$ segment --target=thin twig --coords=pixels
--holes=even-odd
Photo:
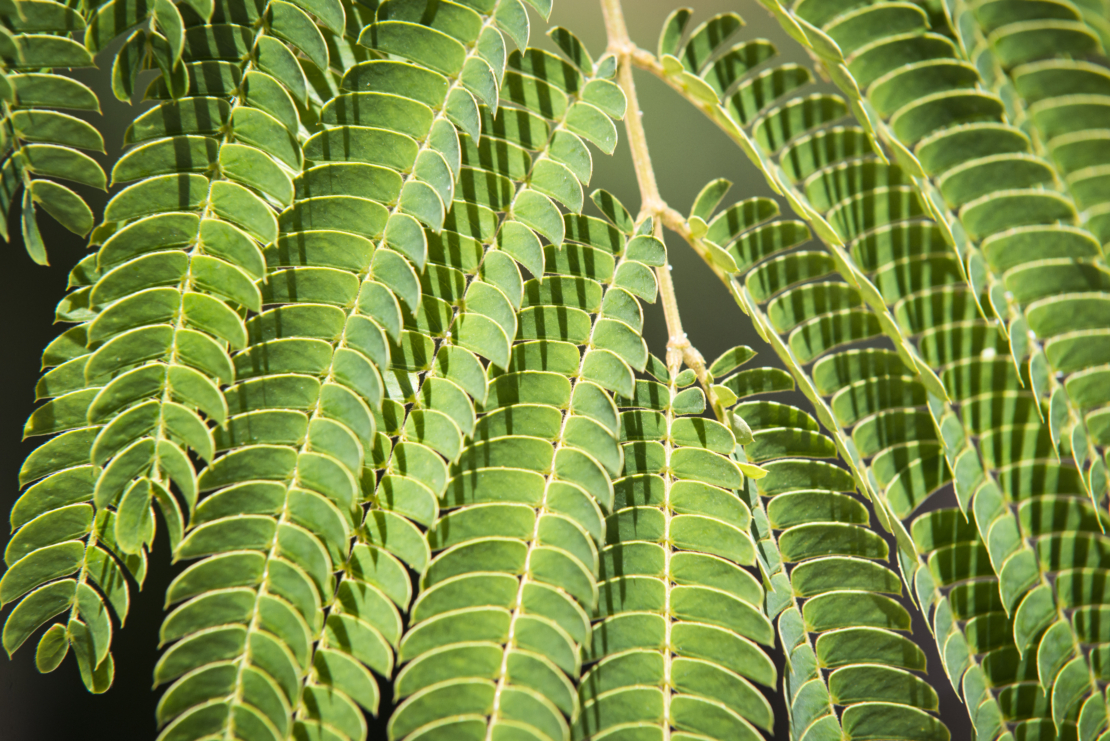
[[[665,203],[660,194],[651,161],[633,77],[631,56],[638,50],[628,35],[620,0],[601,0],[608,41],[608,50],[618,59],[618,82],[627,99],[627,112],[624,122],[641,196],[641,205],[638,220],[650,217],[654,219],[653,229],[656,237],[662,238],[662,226],[677,219],[684,224],[682,217]],[[683,329],[671,274],[670,261],[666,265],[655,269],[668,332],[667,354],[666,363],[672,375],[676,374],[683,364],[692,369],[716,408],[715,399],[704,359],[692,345]]]

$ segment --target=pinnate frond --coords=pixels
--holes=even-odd
[[[1072,187],[1071,169],[1054,153],[1051,160],[1038,158],[1028,138],[1013,126],[1025,121],[1050,148],[1074,132],[1077,140],[1096,139],[1107,121],[1099,119],[1098,94],[1090,99],[1076,99],[1077,86],[1101,84],[1098,69],[1066,58],[1082,48],[1097,50],[1096,36],[1078,10],[1063,10],[1068,18],[1022,24],[1011,5],[1000,3],[971,11],[961,4],[953,8],[957,44],[914,27],[901,35],[876,30],[847,56],[847,68],[867,97],[885,138],[924,196],[923,202],[954,244],[973,293],[988,316],[1002,321],[1019,375],[1037,400],[1031,407],[1039,419],[1029,420],[1018,411],[1017,426],[984,436],[980,443],[986,469],[1058,454],[1071,458],[1081,474],[1078,479],[1095,502],[1101,501],[1107,482],[1098,427],[1100,401],[1085,392],[1085,379],[1099,377],[1097,351],[1074,364],[1061,365],[1062,355],[1048,348],[1073,346],[1082,336],[1098,337],[1105,324],[1085,312],[1103,300],[1102,280],[1078,277],[1098,270],[1099,210],[1088,194]],[[1006,538],[986,538],[1000,576],[1003,601],[1009,608],[1027,600],[1023,614],[1038,629],[1014,631],[1019,648],[1031,643],[1040,629],[1056,620],[1058,636],[1069,635],[1047,654],[1042,685],[1047,689],[1064,665],[1069,668],[1053,688],[1052,717],[1058,727],[1087,707],[1087,729],[1105,726],[1103,702],[1086,701],[1097,679],[1078,651],[1078,632],[1059,616],[1059,600],[1051,600],[1046,573],[1081,566],[1069,549],[1062,557],[1031,553],[1014,521],[1015,504],[999,508],[1000,487],[990,480],[977,491],[984,493],[982,532],[986,533],[1004,514]],[[812,2],[794,11],[830,31],[842,16]],[[962,457],[964,485],[978,487],[978,465],[971,454]],[[1008,110],[997,95],[1005,89],[1017,95]],[[965,111],[956,119],[937,114],[946,109]],[[918,55],[908,67],[902,57],[912,49]],[[964,364],[965,372],[984,366],[983,360]],[[1073,111],[1068,123],[1059,128],[1062,111]],[[1051,91],[1035,82],[1055,81]],[[1022,247],[1036,241],[1035,252]],[[1036,42],[1054,38],[1050,46]]]
[[[606,520],[605,548],[601,549],[599,595],[592,634],[583,659],[589,665],[581,681],[582,710],[574,729],[574,738],[601,738],[635,733],[663,737],[672,730],[717,739],[761,738],[757,727],[770,732],[774,722],[771,708],[754,684],[775,686],[776,668],[761,646],[774,645],[774,629],[763,610],[763,587],[746,568],[756,565],[756,545],[750,534],[751,511],[735,492],[746,484],[740,465],[731,459],[737,439],[726,425],[698,416],[705,410],[706,398],[689,370],[674,378],[659,359],[653,359],[649,370],[661,381],[637,380],[633,395],[619,398],[624,468],[615,485],[613,512]],[[756,466],[744,466],[751,473],[762,473]]]
[[[537,738],[565,738],[578,708],[573,684],[580,668],[579,649],[589,632],[589,613],[596,601],[597,549],[603,527],[602,512],[612,505],[612,477],[619,473],[618,419],[609,389],[631,389],[632,371],[647,362],[638,298],[655,299],[654,277],[645,263],[663,264],[665,249],[649,236],[636,237],[598,219],[561,213],[550,198],[579,211],[593,164],[580,134],[603,146],[612,127],[603,111],[584,101],[594,71],[587,61],[574,67],[542,51],[511,55],[496,117],[484,117],[482,140],[465,139],[460,195],[444,233],[474,258],[455,280],[446,272],[427,289],[450,304],[465,296],[465,307],[444,323],[446,340],[474,350],[488,361],[489,388],[454,451],[440,449],[451,462],[436,521],[427,534],[433,557],[422,577],[398,659],[405,664],[395,679],[396,697],[403,699],[389,723],[390,737],[439,732],[463,739],[510,732]],[[489,319],[505,333],[464,334],[467,321]],[[489,286],[509,300],[512,313],[497,311]],[[537,277],[522,283],[517,263]],[[513,338],[501,351],[499,336]],[[425,398],[437,402],[435,386]]]
[[[85,322],[61,337],[48,365],[67,360],[43,379],[44,395],[57,397],[35,412],[27,426],[27,434],[54,433],[91,424],[82,435],[84,461],[92,479],[91,501],[96,523],[82,550],[77,590],[77,611],[99,621],[96,632],[71,621],[68,632],[74,645],[87,632],[96,647],[93,675],[102,690],[110,682],[111,664],[106,654],[110,623],[102,603],[96,612],[84,580],[94,566],[105,575],[96,583],[122,622],[126,612],[126,588],[115,561],[105,558],[102,545],[127,564],[140,582],[145,571],[145,549],[154,537],[153,503],[157,500],[175,548],[197,499],[197,480],[189,453],[211,460],[217,444],[208,423],[225,421],[228,410],[221,387],[232,381],[237,369],[228,352],[245,345],[248,336],[239,311],[260,307],[256,280],[264,277],[265,261],[259,245],[275,238],[277,227],[273,206],[292,193],[286,164],[270,146],[251,147],[251,122],[273,125],[291,143],[299,125],[298,113],[281,84],[258,70],[254,60],[234,57],[235,67],[258,96],[239,96],[237,86],[197,88],[196,79],[180,91],[157,79],[150,89],[152,97],[187,94],[185,98],[164,102],[137,118],[124,137],[131,147],[113,170],[114,182],[136,182],[113,197],[93,238],[101,247],[76,273],[79,288],[64,301],[62,319]],[[146,8],[121,6],[92,22],[85,40],[94,48],[110,40],[115,31],[142,21]],[[176,51],[184,60],[170,68],[179,71],[206,53],[191,44]],[[248,102],[260,99],[287,114],[283,122]],[[73,432],[49,442],[41,455],[64,439],[77,441]],[[158,23],[179,12],[167,2]],[[145,37],[146,50],[157,58],[157,45]],[[216,15],[233,12],[222,5]]]
[[[549,31],[562,56],[529,48],[529,12],[521,0],[114,1],[87,9],[31,0],[0,3],[0,198],[6,212],[22,192],[24,244],[42,262],[36,203],[79,234],[94,226],[83,200],[54,177],[104,188],[103,170],[79,151],[103,149],[94,127],[56,109],[97,110],[92,92],[51,69],[85,63],[122,37],[111,60],[113,94],[131,101],[144,71],[157,71],[111,176],[119,187],[55,315],[70,327],[48,348],[27,435],[49,436],[24,465],[0,601],[14,606],[3,632],[10,653],[61,614],[40,638],[35,662],[49,672],[73,649],[85,686],[97,693],[112,684],[111,637],[128,612],[129,578],[143,584],[159,506],[176,558],[191,562],[169,588],[157,679],[161,738],[361,738],[391,688],[390,738],[757,738],[775,725],[759,687],[777,684],[765,647],[783,644],[791,737],[948,739],[901,590],[921,608],[980,738],[1101,737],[1109,722],[1104,695],[1106,362],[1107,79],[1101,62],[1110,29],[1094,4],[1026,3],[764,3],[844,94],[816,93],[807,67],[777,63],[773,44],[736,35],[744,21],[729,12],[695,25],[688,9],[667,18],[656,51],[611,47],[679,91],[734,139],[801,220],[782,220],[772,199],[726,203],[727,181],[710,182],[686,217],[650,198],[636,218],[605,190],[590,195],[604,220],[584,215],[594,147],[611,154],[626,105],[613,55],[596,60],[569,29]],[[742,347],[680,373],[647,354],[640,301],[654,301],[666,259],[659,222],[680,233],[707,262],[787,369],[743,367],[754,353]],[[765,396],[797,386],[813,402],[814,416]],[[527,1],[546,18],[550,1]]]
[[[938,697],[921,675],[927,670],[924,652],[909,639],[910,615],[897,600],[903,589],[897,574],[886,565],[888,550],[885,540],[869,528],[869,509],[854,493],[855,485],[848,472],[825,460],[836,455],[833,442],[819,433],[817,422],[806,413],[776,401],[759,399],[742,402],[735,410],[750,426],[754,440],[744,448],[749,458],[768,470],[768,476],[748,484],[748,497],[756,513],[754,531],[759,540],[763,568],[773,587],[767,594],[768,616],[778,616],[778,631],[789,661],[784,691],[789,704],[792,734],[803,738],[807,732],[863,739],[878,734],[892,738],[949,738],[948,730],[935,715]]]
[[[1015,429],[1018,436],[1025,429],[1035,437],[1038,424],[1030,430],[1024,408],[1036,415],[1036,405],[1029,404],[1030,396],[1003,392],[999,395],[981,394],[989,387],[982,382],[969,385],[970,379],[965,380],[966,371],[982,367],[1003,369],[1004,361],[970,361],[969,355],[982,351],[994,354],[995,348],[988,343],[991,335],[978,326],[976,313],[969,302],[968,307],[971,312],[960,325],[960,313],[947,317],[944,310],[952,304],[936,294],[931,301],[927,293],[930,283],[951,294],[952,288],[945,285],[958,280],[957,271],[937,270],[945,263],[929,252],[940,252],[941,236],[933,227],[933,237],[929,237],[930,226],[922,218],[928,214],[910,201],[895,208],[897,201],[883,191],[898,191],[890,185],[910,182],[897,171],[878,163],[852,162],[852,156],[864,151],[860,145],[866,141],[861,134],[854,139],[837,130],[818,131],[798,137],[781,152],[782,170],[775,168],[773,161],[756,157],[774,183],[798,182],[798,187],[805,186],[805,193],[794,191],[795,209],[804,215],[809,211],[809,220],[832,246],[854,237],[851,256],[834,254],[838,270],[849,283],[853,283],[853,259],[870,274],[882,268],[872,279],[875,287],[867,286],[872,295],[881,295],[884,303],[892,305],[905,337],[921,349],[914,352],[914,344],[904,343],[901,349],[911,349],[913,364],[920,373],[922,356],[944,377],[946,384],[956,383],[958,395],[974,397],[964,409],[946,404],[939,398],[930,397],[929,407],[943,434],[943,438],[934,438],[925,416],[910,414],[927,423],[908,426],[913,436],[905,439],[907,427],[894,421],[908,419],[905,412],[895,410],[872,417],[855,418],[868,425],[858,430],[868,441],[880,479],[893,461],[901,459],[903,465],[913,462],[912,455],[926,453],[924,446],[932,438],[944,443],[944,454],[957,471],[956,485],[961,504],[966,506],[976,488],[989,492],[983,500],[986,521],[992,531],[999,522],[998,534],[1007,530],[1017,535],[1016,510],[986,503],[998,501],[998,486],[988,480],[985,485],[982,472],[1014,461],[1038,458],[1037,446],[1022,445],[1019,452],[1010,441],[1016,434],[1006,429],[990,430],[1007,423],[1007,409],[1018,413],[1025,426]],[[919,461],[890,485],[902,517],[918,507],[930,492],[943,487],[949,478],[944,465],[930,467]],[[1009,561],[1011,574],[1018,574],[1018,564],[1024,564],[1025,581],[1003,581],[1003,597],[1013,601],[1030,588],[1029,565],[1039,562],[1030,544],[1016,537],[990,539],[991,557],[997,566]],[[829,371],[839,365],[841,374],[851,368],[846,354],[844,363],[828,358],[813,368],[814,380],[830,380]],[[723,121],[718,115],[717,120],[743,144],[749,144],[735,126],[731,116]],[[1017,706],[1003,702],[1009,714],[1017,713],[1017,720],[1027,716],[1026,705]],[[981,460],[975,445],[975,437],[981,435],[988,446]],[[959,366],[945,372],[946,365],[959,358],[969,358],[962,373]],[[781,315],[788,293],[769,306]],[[1024,646],[1033,638],[1029,632],[1019,631],[1016,638]],[[987,712],[981,731],[985,732],[998,718],[990,719]],[[959,677],[964,670],[958,666],[949,667],[950,676]],[[934,332],[924,330],[951,321],[957,322],[953,328],[938,326]],[[813,286],[814,295],[826,300],[829,294]],[[916,292],[923,292],[912,302],[898,300]],[[1037,583],[1037,570],[1035,566],[1032,572],[1033,586]],[[787,144],[794,132],[778,139]],[[823,223],[814,207],[818,213],[830,217],[828,223]],[[971,700],[973,717],[981,715]],[[1021,379],[1015,375],[1015,390],[1021,387]],[[1061,635],[1068,633],[1065,625],[1060,624]],[[894,447],[887,453],[882,449],[892,443]],[[963,426],[967,433],[952,434]],[[960,411],[969,417],[962,424]],[[1064,662],[1070,649],[1065,649],[1062,655]],[[928,374],[921,378],[930,386]],[[889,400],[879,405],[878,410],[889,404]],[[912,562],[913,548],[907,550]],[[893,469],[884,478],[889,482]],[[781,107],[788,111],[791,102]],[[933,452],[934,459],[940,461],[940,456]],[[912,336],[924,332],[920,339]],[[896,361],[891,368],[901,367]],[[869,300],[873,308],[877,302]]]
[[[45,0],[20,0],[6,3],[0,11],[0,106],[2,113],[0,132],[0,213],[4,214],[0,237],[9,241],[7,216],[19,199],[21,231],[25,248],[35,263],[47,264],[46,247],[37,222],[37,209],[44,210],[71,232],[84,236],[94,227],[93,213],[82,197],[57,179],[101,190],[108,186],[101,164],[84,152],[104,153],[103,136],[91,124],[64,110],[99,113],[100,109],[95,93],[85,85],[54,69],[92,67],[92,55],[69,35],[85,30],[87,17],[66,4]]]

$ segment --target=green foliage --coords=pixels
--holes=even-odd
[[[844,345],[881,336],[878,323],[846,276],[838,275],[831,251],[810,250],[809,229],[795,221],[764,221],[778,212],[772,201],[743,201],[714,216],[703,200],[706,193],[723,191],[727,184],[712,183],[698,200],[691,218],[703,221],[701,246],[722,250],[707,238],[719,240],[735,266],[734,294],[800,381],[834,435],[845,425],[853,435],[836,441],[820,434],[818,421],[789,407],[765,401],[744,401],[733,409],[753,430],[744,454],[771,472],[748,495],[773,497],[756,523],[773,589],[768,596],[768,612],[779,615],[780,638],[791,659],[786,686],[794,732],[799,738],[810,726],[837,737],[866,737],[877,729],[892,738],[949,738],[946,728],[929,712],[937,710],[936,694],[913,672],[924,670],[924,655],[900,632],[910,628],[909,614],[888,595],[903,593],[898,575],[880,564],[888,559],[887,543],[866,527],[870,518],[864,505],[844,493],[859,489],[877,504],[876,513],[885,527],[913,513],[891,507],[894,486],[914,487],[906,494],[924,499],[944,482],[918,480],[905,462],[878,468],[881,455],[897,454],[906,440],[934,435],[931,419],[908,430],[904,417],[920,414],[911,408],[926,396],[896,352],[886,349],[843,349]],[[752,393],[783,389],[767,368],[759,375],[746,370],[720,383],[730,404]],[[853,465],[853,472],[871,485],[860,487],[851,474],[820,461],[841,452]],[[893,382],[911,390],[909,399],[880,390]],[[865,458],[888,476],[880,482],[863,464]],[[838,719],[834,706],[845,706]],[[787,375],[785,389],[794,386]]]
[[[756,548],[750,535],[751,511],[735,492],[746,482],[739,465],[730,458],[737,445],[734,434],[727,426],[700,416],[706,400],[697,386],[680,391],[678,378],[663,370],[658,381],[638,380],[633,395],[619,398],[624,458],[622,476],[614,481],[614,505],[605,525],[605,546],[600,553],[599,598],[591,638],[583,658],[589,665],[581,681],[582,711],[572,735],[577,738],[668,728],[720,738],[759,738],[758,728],[771,731],[774,721],[770,706],[753,683],[774,687],[776,668],[759,644],[774,645],[773,627],[763,612],[763,586],[741,567],[756,564]]]
[[[789,658],[785,689],[790,706],[792,732],[800,737],[810,727],[825,737],[867,738],[877,733],[890,738],[948,738],[948,732],[936,716],[937,695],[917,673],[925,668],[925,655],[904,633],[910,628],[910,615],[895,599],[903,593],[900,579],[886,564],[887,543],[868,528],[869,514],[861,501],[847,494],[855,488],[849,474],[819,459],[834,456],[831,440],[820,446],[816,420],[775,403],[763,401],[745,404],[760,419],[752,428],[757,443],[747,448],[771,473],[749,489],[749,498],[763,503],[754,523],[774,591],[768,595],[769,613],[778,612],[779,637]]]
[[[101,109],[94,93],[86,85],[54,72],[52,68],[93,66],[92,54],[69,36],[86,28],[87,17],[67,5],[49,0],[18,0],[0,8],[0,67],[0,117],[0,211],[3,215],[0,236],[8,241],[8,216],[19,200],[21,232],[25,249],[36,263],[47,264],[46,248],[37,221],[37,208],[43,209],[67,229],[84,237],[94,226],[94,215],[83,199],[68,186],[45,178],[57,178],[104,190],[108,184],[100,164],[80,150],[104,153],[104,142],[97,129],[85,121],[59,109],[97,112]]]
[[[1097,244],[1109,238],[1100,215],[1104,205],[1091,186],[1099,179],[1099,160],[1068,156],[1104,136],[1104,119],[1096,111],[1109,81],[1101,67],[1074,60],[1100,49],[1099,32],[1105,20],[1087,26],[1084,11],[1047,8],[1027,12],[1004,2],[981,11],[958,4],[949,11],[956,31],[954,42],[927,30],[922,21],[893,34],[893,28],[860,25],[857,29],[812,0],[793,13],[830,32],[841,28],[844,65],[831,48],[822,51],[825,67],[838,69],[837,78],[868,92],[864,104],[903,168],[921,191],[923,208],[942,225],[985,312],[1003,324],[1015,364],[1027,366],[1034,393],[1054,407],[1052,439],[1060,454],[1074,458],[1093,500],[1105,495],[1108,477],[1100,453],[1102,438],[1098,411],[1086,418],[1098,401],[1083,391],[1085,375],[1102,362],[1096,355],[1065,367],[1049,348],[1068,339],[1067,332],[1105,329],[1104,321],[1084,316],[1106,296],[1101,272],[1088,274],[1083,257],[1099,260]],[[1021,247],[1031,240],[1053,246],[1031,253]],[[1053,322],[1048,315],[1072,317],[1068,323]],[[1034,133],[1040,149],[1035,148],[1022,126]]]
[[[967,700],[979,734],[1027,733],[1050,720],[1065,734],[1083,696],[1087,669],[1072,647],[1081,641],[1077,629],[1061,619],[1051,633],[1041,633],[1052,621],[1052,572],[1079,566],[1073,549],[1048,544],[1092,539],[1072,532],[1083,520],[1030,518],[1031,508],[1086,512],[1086,521],[1099,525],[1093,508],[1074,497],[1083,495],[1083,477],[1072,468],[1047,463],[1054,442],[1040,415],[1049,412],[1040,363],[1019,364],[1030,345],[1024,338],[1016,351],[980,317],[978,308],[992,301],[977,262],[961,263],[945,241],[953,235],[925,220],[932,214],[913,191],[921,183],[869,155],[866,131],[826,127],[847,110],[830,101],[815,108],[805,98],[771,108],[758,120],[740,107],[745,81],[712,115],[746,150],[828,244],[828,254],[797,252],[777,256],[800,241],[776,236],[755,251],[740,241],[733,256],[746,277],[736,296],[766,332],[782,334],[779,352],[812,396],[830,397],[828,411],[851,437],[840,438],[840,448],[886,504],[895,526],[953,479],[959,504],[975,516],[987,547],[976,544],[974,530],[930,544],[901,535],[902,565],[925,608],[936,602],[932,617],[947,672]],[[1015,246],[1002,268],[1010,290],[1038,275],[1042,298],[1051,294],[1046,264],[1016,245],[1033,236],[1041,244],[1057,235],[1062,255],[1098,257],[1097,241],[1075,229],[1033,226],[1005,231],[982,242]],[[871,104],[899,94],[906,110],[890,120],[900,138],[908,125],[926,125],[908,81],[919,68],[933,75],[937,61],[892,70],[889,85],[877,74],[868,94]],[[1008,658],[1036,643],[1050,637],[1036,675],[1046,693],[1013,690],[1012,661],[984,657],[979,669],[972,655],[990,647]],[[998,600],[965,605],[955,615],[938,589],[962,578],[991,576],[1000,575]],[[947,162],[938,186],[996,188],[990,182],[1013,184],[1013,171],[991,178],[962,176],[961,156]],[[903,65],[902,45],[846,36],[839,40],[858,51],[848,61],[863,69],[865,49],[884,48]],[[883,335],[890,337],[898,354],[869,342],[869,349],[829,352],[837,346]],[[1084,733],[1093,732],[1105,717],[1098,694],[1086,707]],[[820,17],[829,33],[845,31],[855,16],[838,7],[832,19]],[[1017,471],[1036,477],[1037,484],[1019,494],[1009,488]],[[937,573],[958,552],[957,562],[979,563],[968,573]],[[1070,660],[1073,673],[1060,695],[1051,681]],[[939,135],[918,145],[918,155],[941,152]],[[1014,155],[1029,172],[1049,173],[1049,165]],[[703,102],[684,78],[671,80],[695,102]],[[1064,423],[1069,412],[1064,392],[1053,394]],[[805,122],[790,112],[807,107],[821,113]],[[794,235],[799,228],[771,225],[765,232]],[[689,225],[697,232],[706,217],[695,209]],[[984,123],[952,131],[1001,131]],[[994,639],[984,644],[979,634],[992,621]],[[1086,476],[1099,480],[1102,465],[1097,458]],[[829,70],[834,58],[814,41]],[[869,33],[889,34],[892,28],[876,24]],[[913,528],[933,528],[927,514]],[[1023,596],[1029,603],[1018,615],[1012,613]],[[871,8],[858,13],[878,16],[887,9]],[[944,553],[932,553],[938,544],[951,545]],[[823,353],[829,354],[807,370],[805,366]],[[1032,497],[1022,517],[1021,499]],[[961,114],[956,124],[976,121]],[[921,385],[905,375],[915,370]],[[959,76],[943,78],[960,87]]]
[[[762,1],[844,95],[815,92],[808,67],[778,63],[771,43],[738,35],[744,21],[730,12],[694,25],[689,9],[670,15],[652,52],[594,57],[567,28],[548,32],[562,56],[528,46],[532,22],[521,0],[197,0],[65,5],[48,0],[0,1],[0,195],[5,215],[20,198],[23,242],[34,261],[46,262],[36,206],[91,243],[55,313],[68,328],[47,347],[27,435],[46,438],[23,464],[0,592],[8,654],[36,636],[39,671],[54,671],[72,650],[86,688],[103,693],[113,682],[112,638],[145,576],[159,518],[183,570],[168,588],[156,678],[160,739],[361,739],[390,694],[389,739],[757,739],[776,724],[763,690],[779,683],[769,648],[782,645],[790,738],[948,740],[902,594],[920,607],[980,739],[1101,738],[1108,732],[1105,611],[1110,275],[1101,245],[1110,238],[1110,81],[1103,59],[1110,32],[1102,3]],[[727,202],[728,181],[708,183],[686,217],[649,200],[636,216],[604,189],[587,195],[595,149],[611,155],[627,108],[625,63],[658,75],[729,134],[800,220],[782,219],[774,199]],[[647,352],[642,304],[660,298],[674,322],[664,225],[688,239],[787,368],[745,367],[755,352],[739,346],[707,364],[673,335],[665,363]],[[129,123],[102,222],[61,179],[105,189],[100,133],[64,110],[100,111],[93,91],[55,69],[84,66],[111,47],[112,94],[131,102],[142,79],[152,106]],[[798,387],[814,415],[771,396]],[[546,19],[551,2],[527,0]]]
[[[1024,652],[1039,644],[1038,677],[1046,699],[1034,703],[1050,713],[1057,730],[1077,718],[1083,739],[1105,726],[1106,711],[1095,686],[1097,671],[1073,648],[1089,638],[1081,623],[1057,618],[1056,608],[1071,607],[1069,598],[1049,584],[1092,564],[1088,549],[1063,544],[1096,542],[1101,536],[1082,534],[1084,519],[1100,528],[1097,512],[1074,498],[1085,490],[1094,502],[1102,503],[1107,479],[1100,436],[1090,425],[1100,414],[1087,415],[1096,398],[1083,393],[1083,381],[1101,361],[1091,355],[1065,366],[1051,349],[1103,331],[1106,319],[1086,319],[1082,309],[1103,299],[1106,287],[1098,275],[1074,280],[1102,260],[1096,245],[1106,239],[1095,203],[1072,174],[1078,168],[1054,152],[1072,135],[1077,141],[1100,136],[1106,121],[1074,114],[1065,127],[1049,111],[1073,110],[1075,93],[1098,91],[1100,69],[1069,60],[1098,47],[1097,34],[1075,9],[1065,21],[1050,9],[1024,13],[1014,4],[971,10],[957,4],[951,11],[958,46],[915,26],[899,36],[887,28],[858,36],[846,34],[847,67],[886,129],[883,136],[922,194],[927,211],[943,225],[979,306],[1008,335],[995,340],[988,328],[965,324],[944,328],[932,317],[922,323],[921,349],[934,367],[944,368],[944,381],[964,420],[930,401],[946,457],[954,469],[961,506],[973,510],[994,571],[999,576],[1002,607],[1013,616],[1016,647]],[[1031,518],[1019,503],[1032,496],[1032,506],[1086,513],[1080,520]],[[1046,146],[1052,160],[1039,159],[1015,125],[1024,125]],[[830,32],[838,23],[814,10],[808,20]],[[1054,454],[1073,460],[1075,468],[1042,462]],[[981,732],[991,732],[997,718],[975,717]],[[983,92],[966,89],[977,80],[960,55],[975,65]],[[1031,490],[1015,483],[1034,471],[1039,483]],[[921,70],[946,70],[924,82]],[[1021,248],[1032,239],[1040,246],[1034,254]],[[1008,108],[995,95],[1014,97]],[[903,66],[912,52],[915,64]],[[991,394],[983,394],[988,377]]]

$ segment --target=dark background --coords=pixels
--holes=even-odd
[[[39,675],[34,665],[35,636],[10,661],[0,656],[0,739],[7,741],[52,741],[65,738],[138,740],[155,738],[154,709],[157,697],[150,689],[165,587],[175,573],[164,537],[158,538],[143,591],[132,590],[132,603],[126,626],[112,639],[117,674],[112,689],[97,697],[85,692],[71,657],[53,674]],[[46,268],[32,264],[21,246],[18,217],[8,223],[14,242],[6,247],[0,310],[2,333],[0,456],[0,511],[6,513],[19,494],[17,482],[18,467],[38,441],[20,441],[22,425],[31,412],[41,349],[61,331],[52,325],[54,306],[65,292],[67,271],[85,254],[84,242],[45,217],[39,220],[52,265]],[[735,183],[724,204],[755,196],[774,197],[761,174],[729,139],[662,83],[644,73],[637,73],[638,92],[657,178],[664,200],[685,214],[703,184],[722,176]],[[734,345],[747,344],[760,352],[753,364],[782,365],[709,269],[680,239],[667,239],[685,332],[708,361]],[[555,48],[543,34],[547,25],[563,25],[577,33],[596,59],[604,52],[605,34],[598,0],[557,0],[549,24],[533,14],[532,44]],[[759,4],[734,0],[696,0],[697,22],[724,11],[739,11],[748,22],[745,36],[769,38],[783,51],[781,61],[809,62],[803,51]],[[78,71],[77,76],[96,90],[104,115],[87,117],[103,132],[108,153],[101,159],[107,172],[118,155],[125,126],[138,110],[114,99],[108,86],[109,62],[100,62],[105,69]],[[929,657],[929,679],[940,696],[940,714],[957,740],[972,738],[967,712],[944,674],[933,638],[914,609],[913,635]],[[592,188],[602,187],[614,193],[635,214],[640,198],[623,129],[615,156],[608,157],[595,150]],[[632,39],[653,52],[661,25],[677,0],[625,0],[625,13]],[[662,358],[667,337],[659,303],[646,309],[645,335],[651,351]],[[768,694],[777,711],[776,739],[788,739],[785,707],[774,691]],[[83,193],[99,215],[108,195],[87,189]],[[384,739],[384,725],[371,723],[370,740]],[[7,544],[8,528],[0,528],[0,548]],[[809,406],[799,392],[791,402]]]

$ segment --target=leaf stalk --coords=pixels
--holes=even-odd
[[[628,33],[620,0],[601,0],[608,42],[607,51],[615,56],[618,62],[617,80],[627,99],[628,109],[624,122],[641,197],[641,206],[637,221],[647,218],[654,218],[653,231],[657,238],[661,238],[662,225],[677,219],[682,222],[682,217],[667,205],[660,194],[650,155],[633,77],[632,58],[638,50]],[[655,269],[668,333],[666,364],[672,375],[676,375],[683,363],[694,371],[700,384],[716,407],[704,358],[689,340],[683,328],[668,259],[667,265]]]

